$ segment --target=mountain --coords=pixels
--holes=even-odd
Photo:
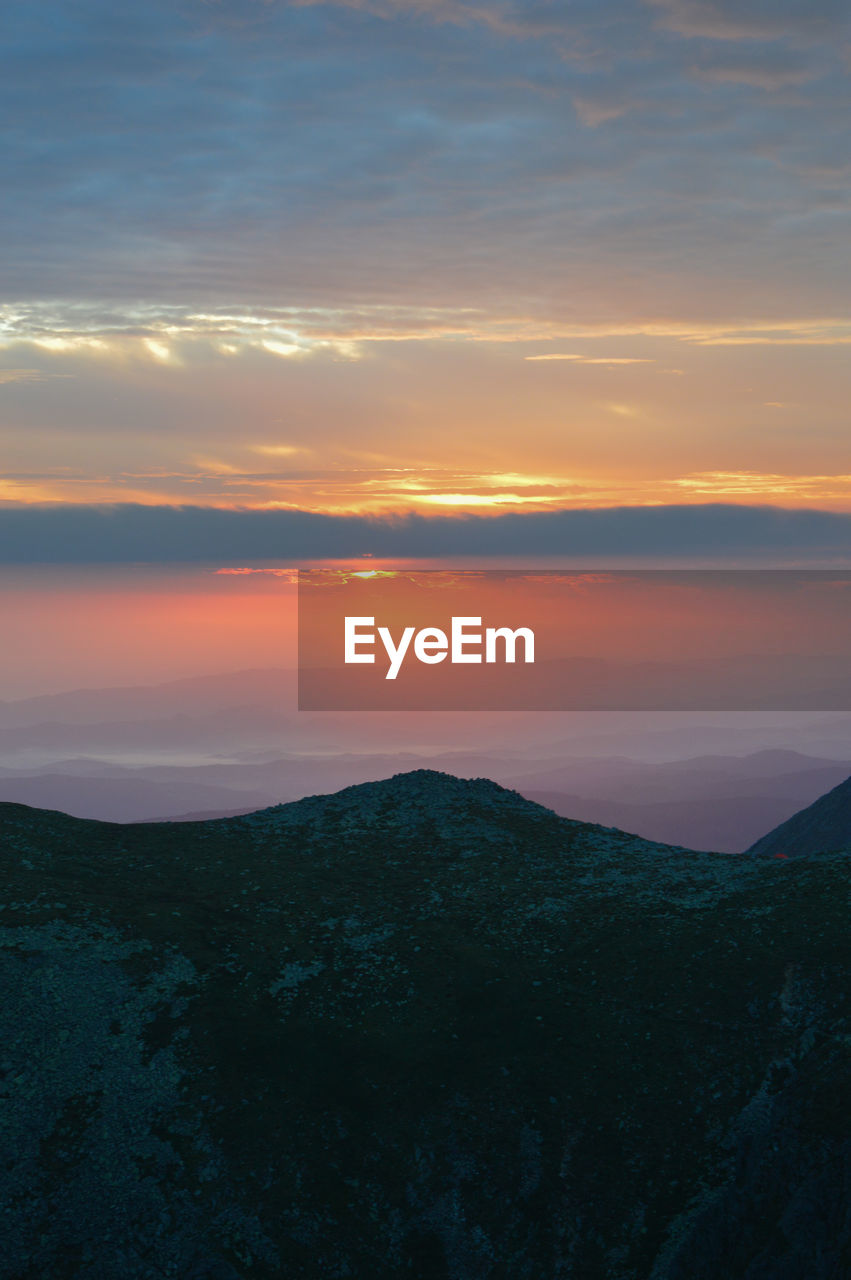
[[[851,776],[813,803],[764,836],[751,846],[749,853],[768,854],[793,858],[831,850],[851,850]]]
[[[32,727],[47,723],[86,725],[118,721],[147,721],[159,718],[209,715],[210,709],[265,709],[267,714],[278,707],[289,715],[295,708],[295,675],[292,670],[283,669],[257,669],[181,678],[157,684],[83,689],[33,696],[12,701],[0,701],[0,727],[7,729]]]
[[[414,751],[370,751],[366,743],[354,752],[327,745],[321,750],[306,742],[293,751],[280,744],[257,750],[223,743],[214,751],[199,730],[203,720],[182,717],[131,724],[47,725],[6,730],[10,753],[2,757],[3,733],[0,729],[0,799],[102,820],[132,822],[219,816],[391,776],[402,768],[430,767],[465,777],[488,776],[563,815],[631,831],[651,840],[737,853],[849,775],[849,762],[776,749],[729,757],[711,756],[653,762],[618,756],[585,758],[572,754],[551,755],[549,745],[430,752],[420,743]]]
[[[659,802],[620,802],[608,799],[522,789],[526,796],[560,814],[599,824],[610,825],[636,833],[649,840],[672,844],[687,844],[697,849],[739,853],[756,836],[785,819],[796,806],[793,799],[760,795],[728,796],[702,800],[692,798]]]
[[[94,815],[106,821],[149,821],[194,807],[200,810],[252,809],[269,801],[269,797],[256,790],[241,791],[199,783],[190,778],[177,777],[172,783],[136,776],[81,777],[48,772],[34,776],[0,777],[0,800],[42,807],[56,808],[75,816],[88,817]]]
[[[83,689],[0,702],[0,800],[65,811],[80,817],[125,822],[221,815],[391,776],[400,769],[430,767],[465,777],[487,776],[566,815],[632,831],[650,840],[738,853],[845,778],[851,768],[851,720],[840,713],[741,715],[596,713],[432,713],[415,724],[397,714],[295,713],[295,673],[282,668],[195,676],[155,685]]]
[[[148,1280],[171,1274],[189,1280],[367,1280],[824,1280],[845,1273],[851,1242],[845,1187],[851,1175],[848,858],[836,853],[789,861],[692,852],[561,817],[492,782],[420,771],[209,823],[111,825],[9,803],[0,805],[0,841],[7,884],[0,920],[0,1042],[6,1150],[15,1156],[0,1163],[0,1276],[13,1280]]]

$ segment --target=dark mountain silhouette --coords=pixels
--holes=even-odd
[[[419,771],[246,815],[207,822],[113,826],[9,803],[0,805],[0,843],[8,886],[0,919],[0,1052],[8,1158],[0,1162],[0,1276],[13,1280],[151,1280],[168,1275],[195,1280],[317,1280],[326,1277],[438,1280],[821,1280],[846,1273],[851,1244],[846,1188],[851,1177],[851,1053],[849,1049],[847,857],[828,853],[791,861],[690,852],[558,816],[495,783]]]
[[[80,735],[80,726],[66,725],[52,746],[28,743],[35,730],[7,730],[16,745],[17,767],[0,763],[0,799],[107,821],[134,822],[226,816],[310,794],[392,776],[402,768],[431,767],[463,777],[489,776],[563,815],[634,832],[649,840],[738,853],[849,775],[849,762],[771,750],[731,757],[710,756],[658,762],[621,757],[586,758],[518,750],[443,751],[439,753],[350,751],[329,747],[320,752],[259,751],[193,749],[186,740],[179,751],[156,740],[164,722],[150,721],[129,727],[154,737],[115,747],[105,739],[93,754],[66,754],[58,739]],[[107,733],[109,726],[95,725],[97,733]],[[56,728],[47,726],[49,743]]]
[[[813,803],[758,840],[748,852],[778,856],[799,857],[830,850],[851,850],[851,776]]]

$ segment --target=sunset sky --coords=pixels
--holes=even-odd
[[[386,0],[288,4],[281,0],[187,0],[122,7],[96,0],[44,0],[7,9],[0,90],[4,120],[0,337],[0,505],[127,503],[289,508],[325,513],[491,513],[727,502],[851,512],[848,204],[851,37],[844,0],[593,0],[569,4]]]

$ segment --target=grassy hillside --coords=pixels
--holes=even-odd
[[[791,861],[688,852],[562,818],[491,783],[421,771],[241,817],[196,823],[115,826],[0,804],[0,837],[7,887],[0,922],[0,1008],[7,1161],[0,1168],[5,1227],[0,1243],[0,1275],[12,1278],[284,1278],[579,1280],[813,1280],[843,1274],[851,1243],[843,1180],[851,1175],[848,859],[841,853]]]

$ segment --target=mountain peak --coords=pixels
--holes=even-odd
[[[311,796],[230,820],[243,825],[263,828],[304,826],[313,831],[361,832],[367,830],[391,830],[409,837],[442,836],[475,833],[478,839],[505,838],[507,821],[518,818],[535,821],[567,822],[544,807],[486,778],[465,779],[445,772],[422,768],[396,774],[387,779],[354,785],[332,794]]]
[[[851,776],[810,805],[764,836],[748,849],[748,853],[792,858],[823,852],[851,849]]]
[[[354,797],[359,795],[366,796],[372,793],[383,797],[408,801],[413,798],[421,797],[430,799],[443,798],[461,801],[465,799],[489,799],[493,802],[506,802],[535,809],[542,808],[533,802],[528,801],[517,792],[505,787],[486,777],[464,778],[445,771],[427,768],[418,768],[399,772],[386,779],[353,785],[335,794]]]

